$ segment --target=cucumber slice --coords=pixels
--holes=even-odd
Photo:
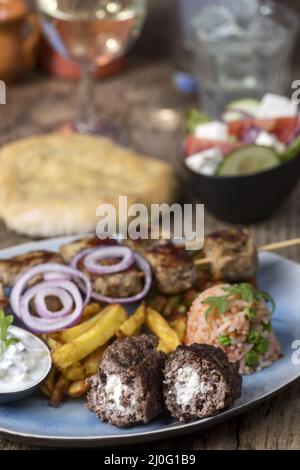
[[[256,99],[248,98],[249,99],[244,99],[236,100],[231,102],[226,106],[226,110],[229,111],[237,111],[242,112],[249,115],[249,116],[254,117],[256,116],[258,109],[260,105],[260,101]]]
[[[224,160],[220,166],[217,174],[220,176],[235,176],[246,175],[261,172],[279,165],[280,161],[279,157],[275,151],[269,147],[254,145],[249,145],[231,152]]]

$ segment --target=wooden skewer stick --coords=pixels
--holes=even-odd
[[[300,238],[297,238],[289,240],[274,243],[260,246],[257,251],[274,251],[294,246],[300,245]],[[197,266],[211,264],[212,260],[208,258],[201,258],[197,260],[196,259],[195,263]]]

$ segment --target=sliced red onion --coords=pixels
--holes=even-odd
[[[83,309],[88,303],[91,297],[91,283],[88,277],[82,272],[67,266],[53,263],[46,263],[29,269],[18,277],[11,293],[10,302],[13,312],[33,331],[42,333],[46,333],[69,327],[79,320]],[[63,306],[58,312],[52,312],[47,308],[45,298],[50,295],[58,297]],[[35,285],[24,293],[28,282],[34,277],[38,275],[45,275],[49,280],[50,273],[52,276],[52,280],[44,281]],[[36,312],[41,318],[33,316],[30,312],[29,307],[29,303],[35,297]],[[83,301],[79,288],[86,293]],[[64,277],[68,276],[69,280]]]
[[[65,274],[61,273],[53,272],[48,272],[50,273],[45,273],[43,277],[45,281],[58,280],[70,280],[70,275]]]
[[[129,248],[120,246],[110,246],[108,247],[103,247],[95,248],[84,250],[74,257],[71,262],[71,266],[76,269],[78,265],[79,261],[83,260],[83,265],[87,271],[93,274],[101,274],[105,275],[107,274],[111,274],[123,271],[129,268],[133,264],[134,260],[133,252]],[[121,261],[113,265],[101,266],[98,262],[104,259],[108,259],[109,258],[122,258]]]
[[[247,129],[246,130],[243,135],[243,142],[246,144],[254,144],[262,130],[258,127],[254,126],[252,126]]]
[[[38,285],[37,285],[25,292],[20,301],[20,310],[22,313],[22,320],[26,326],[36,333],[48,333],[70,327],[77,323],[82,314],[83,306],[83,301],[79,290],[75,284],[69,281],[60,281],[61,287],[70,293],[74,301],[75,307],[73,311],[70,315],[58,319],[40,318],[32,315],[30,311],[29,302],[33,299],[37,292]]]
[[[47,281],[31,288],[34,297],[35,296],[34,300],[36,309],[40,317],[53,319],[54,318],[60,318],[64,316],[68,315],[72,312],[73,302],[72,297],[68,291],[67,287],[67,283],[63,281],[62,287],[59,287],[58,282]],[[61,309],[54,312],[48,309],[46,302],[46,298],[51,296],[58,298],[63,306]]]
[[[134,261],[138,266],[144,273],[145,277],[145,284],[143,289],[140,293],[136,295],[131,297],[121,298],[113,298],[105,296],[95,292],[92,292],[92,297],[96,300],[110,304],[117,303],[123,304],[128,303],[132,303],[137,302],[143,299],[148,293],[151,287],[152,281],[152,271],[150,265],[146,259],[137,253],[133,253]]]

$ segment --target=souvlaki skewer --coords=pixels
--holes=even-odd
[[[298,245],[300,245],[300,238],[299,238],[263,245],[257,248],[246,229],[240,229],[233,228],[209,234],[206,238],[203,251],[205,257],[195,260],[195,264],[198,266],[210,264],[215,278],[229,282],[254,279],[257,270],[258,262],[257,252],[261,251],[274,251]]]

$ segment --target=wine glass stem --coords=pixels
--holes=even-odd
[[[81,133],[91,133],[95,130],[97,122],[96,104],[95,93],[95,67],[92,65],[81,65],[81,78],[78,86],[77,95],[77,102],[78,110],[77,108],[76,130]]]

